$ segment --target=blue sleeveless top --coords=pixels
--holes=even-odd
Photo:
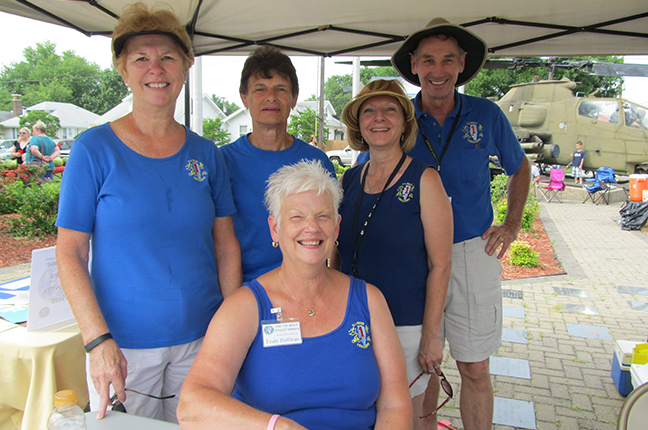
[[[237,378],[232,397],[262,411],[287,417],[309,429],[350,430],[373,429],[376,418],[375,404],[380,390],[380,377],[372,346],[372,338],[370,330],[370,317],[367,300],[366,283],[351,277],[346,313],[343,323],[331,332],[318,337],[304,338],[301,345],[276,346],[264,348],[261,327],[262,320],[276,320],[270,312],[272,305],[262,285],[255,280],[245,284],[254,294],[257,300],[259,312],[259,328]]]
[[[417,159],[412,159],[399,181],[385,191],[366,228],[358,253],[358,270],[357,277],[378,287],[386,298],[396,326],[406,326],[421,325],[423,321],[426,291],[426,284],[429,271],[420,206],[420,179],[427,166]],[[339,244],[338,249],[341,260],[340,272],[351,274],[355,246],[354,223],[358,194],[361,190],[361,176],[363,165],[346,170],[343,180],[344,198],[340,211],[342,218],[338,240]],[[364,194],[355,231],[357,235],[380,194]]]

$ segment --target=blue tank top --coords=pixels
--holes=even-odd
[[[373,350],[365,282],[351,278],[346,314],[343,323],[333,331],[322,336],[303,338],[303,344],[263,348],[261,321],[276,319],[270,312],[272,305],[262,285],[255,280],[243,285],[251,289],[257,300],[260,320],[259,328],[237,378],[232,397],[262,411],[287,417],[309,429],[351,430],[372,429],[376,419],[375,403],[380,389],[380,377]]]
[[[358,268],[357,277],[378,287],[386,298],[396,326],[422,325],[426,292],[426,283],[429,271],[420,206],[420,179],[427,166],[417,159],[413,159],[397,183],[387,189],[372,216],[367,227],[358,252]],[[355,244],[354,223],[358,194],[361,190],[362,165],[346,171],[343,178],[344,198],[340,211],[342,218],[340,230],[338,251],[341,259],[340,271],[347,274],[351,273]],[[364,193],[355,233],[359,232],[361,227],[379,195]]]

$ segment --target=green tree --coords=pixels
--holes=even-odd
[[[71,103],[99,114],[103,113],[116,105],[128,92],[121,79],[113,70],[102,71],[96,63],[88,63],[85,58],[75,55],[73,51],[65,51],[60,55],[55,53],[56,45],[49,41],[37,43],[35,47],[28,47],[23,51],[24,61],[14,63],[0,71],[0,110],[10,110],[11,100],[7,94],[21,94],[24,106],[30,106],[43,101]]]
[[[20,117],[19,122],[20,127],[25,127],[29,128],[31,133],[31,129],[36,122],[40,120],[45,124],[46,128],[46,135],[52,138],[56,138],[56,133],[60,127],[60,121],[58,117],[51,115],[44,111],[29,111],[27,114]]]
[[[466,85],[465,90],[466,94],[482,97],[490,97],[499,99],[509,91],[512,85],[519,83],[530,82],[537,76],[539,80],[548,79],[549,71],[548,67],[524,67],[513,69],[482,69],[478,75]],[[621,93],[623,80],[615,77],[593,76],[582,70],[568,69],[556,67],[553,73],[553,78],[558,80],[566,77],[577,83],[574,93],[590,94],[599,89],[597,95],[601,97],[618,97]],[[624,62],[621,57],[560,57],[553,59],[556,63],[594,60],[602,62]],[[538,58],[529,58],[533,60],[541,60]]]
[[[128,93],[129,91],[125,85],[122,78],[114,68],[101,70],[95,80],[89,92],[82,95],[79,106],[90,111],[101,115],[119,104]]]
[[[288,132],[301,139],[307,142],[310,141],[311,135],[317,135],[317,113],[313,110],[307,107],[306,110],[298,111],[290,116],[290,121],[288,127]],[[324,129],[325,135],[324,142],[320,142],[320,145],[324,143],[328,137],[328,130]]]
[[[230,102],[223,97],[217,96],[212,93],[211,98],[221,109],[225,114],[225,115],[229,115],[235,112],[241,108],[238,105],[232,102]]]
[[[219,146],[229,143],[231,139],[230,133],[222,128],[223,124],[221,118],[204,118],[203,121],[203,136],[208,139],[212,140]]]

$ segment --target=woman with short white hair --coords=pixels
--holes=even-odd
[[[178,409],[178,417],[183,429],[305,429],[410,429],[412,412],[407,387],[404,356],[386,303],[381,293],[373,286],[328,267],[327,260],[335,248],[340,220],[337,210],[342,194],[339,184],[318,161],[304,161],[281,168],[270,176],[264,200],[270,214],[268,220],[274,247],[280,248],[283,258],[280,266],[244,285],[225,301],[213,319],[201,349],[185,381]]]

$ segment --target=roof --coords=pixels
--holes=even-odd
[[[531,1],[493,0],[487,2],[479,0],[462,0],[460,7],[454,2],[431,2],[427,0],[376,0],[366,1],[330,0],[325,3],[313,0],[291,1],[241,0],[166,0],[193,36],[194,51],[199,55],[215,54],[246,55],[258,44],[272,44],[292,55],[347,56],[390,56],[408,35],[425,26],[433,17],[442,17],[468,28],[486,41],[491,54],[501,56],[643,55],[648,54],[648,7],[643,0],[553,0]],[[73,28],[87,35],[110,35],[127,0],[84,0],[68,1],[48,0],[0,1],[1,11]],[[143,0],[150,5],[158,0]]]
[[[31,106],[25,109],[26,113],[33,111],[44,111],[51,115],[56,116],[60,122],[61,128],[70,128],[87,129],[99,119],[99,115],[70,103],[66,103],[45,101]],[[9,128],[19,128],[19,117],[13,117],[1,122],[0,125]]]
[[[130,93],[123,98],[121,103],[116,106],[102,115],[97,120],[97,124],[102,124],[113,121],[126,115],[132,111],[132,93]],[[185,101],[184,98],[184,86],[176,101],[175,113],[174,116],[177,121],[184,124]],[[220,107],[205,93],[203,96],[203,110],[206,105],[215,112],[216,116],[224,119],[226,116]]]

